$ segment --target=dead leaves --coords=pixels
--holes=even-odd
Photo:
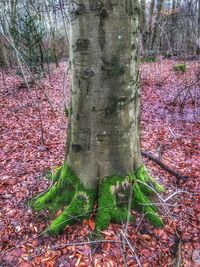
[[[41,131],[36,108],[31,102],[26,90],[16,91],[17,86],[21,83],[21,79],[10,74],[6,78],[6,88],[2,84],[2,79],[0,79],[0,86],[3,90],[0,95],[1,115],[2,121],[0,127],[1,138],[0,151],[0,200],[1,204],[0,223],[0,244],[1,256],[0,261],[3,266],[34,267],[40,266],[45,267],[70,266],[120,267],[124,266],[123,253],[128,267],[137,266],[136,260],[128,246],[122,247],[118,236],[123,227],[111,224],[108,229],[102,232],[102,238],[105,242],[93,242],[95,223],[93,214],[89,221],[84,221],[82,225],[67,227],[65,233],[57,237],[47,237],[41,234],[48,224],[50,214],[44,213],[36,216],[27,206],[27,199],[47,189],[49,181],[44,179],[43,174],[45,170],[50,169],[61,164],[64,153],[65,135],[65,126],[66,122],[62,113],[62,100],[61,91],[64,72],[64,63],[52,75],[52,85],[46,78],[43,82],[44,88],[54,102],[57,116],[52,114],[48,103],[43,95],[38,92],[39,96],[44,127],[45,147],[41,142]],[[200,196],[196,194],[200,187],[199,157],[200,131],[199,124],[195,122],[190,105],[181,115],[174,107],[168,106],[171,99],[177,92],[178,84],[174,80],[170,61],[163,61],[161,68],[163,75],[158,67],[152,72],[153,64],[141,66],[145,80],[142,85],[142,144],[144,149],[155,153],[161,146],[161,157],[172,166],[176,167],[183,173],[189,175],[190,179],[185,183],[180,184],[183,190],[190,191],[189,195],[180,196],[173,201],[176,206],[169,207],[175,220],[165,219],[165,227],[161,229],[154,229],[135,212],[134,215],[136,219],[135,224],[129,225],[127,235],[128,239],[135,249],[143,267],[159,266],[168,267],[174,260],[174,246],[176,242],[176,232],[179,231],[182,242],[180,253],[184,266],[200,266],[200,226]],[[174,179],[152,162],[146,161],[152,174],[160,177],[167,189],[173,191],[176,185]],[[32,96],[35,97],[35,88],[33,87]],[[191,64],[189,71],[196,67]],[[187,82],[192,82],[189,76]],[[159,79],[165,82],[158,83]],[[176,78],[181,79],[182,76]]]

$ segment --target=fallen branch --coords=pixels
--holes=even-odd
[[[174,257],[173,263],[173,267],[181,267],[182,265],[182,259],[181,254],[182,246],[182,242],[179,235],[178,234],[176,230],[176,238],[173,251]]]
[[[175,177],[176,177],[178,181],[182,180],[185,181],[190,177],[186,176],[185,176],[179,173],[168,166],[163,162],[159,159],[151,154],[151,153],[144,151],[142,151],[142,155],[147,158],[153,161],[163,168],[165,170]]]

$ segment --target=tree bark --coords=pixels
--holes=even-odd
[[[69,152],[67,159],[67,164],[73,169],[84,184],[90,187],[95,187],[102,178],[116,173],[120,175],[125,175],[133,170],[133,164],[137,170],[142,164],[138,144],[139,140],[136,119],[136,114],[139,108],[138,85],[138,66],[135,64],[136,60],[136,31],[132,22],[131,8],[127,1],[104,1],[106,5],[102,5],[100,1],[79,1],[80,15],[72,19],[70,31],[70,62],[72,78],[71,101],[72,107],[71,112],[71,142]],[[71,13],[72,17],[77,15]]]
[[[127,220],[129,210],[127,204],[131,201],[133,208],[140,207],[152,223],[156,226],[161,226],[162,222],[146,194],[157,191],[162,192],[163,188],[150,176],[143,165],[140,148],[140,94],[138,80],[137,42],[138,22],[138,13],[139,7],[137,1],[121,0],[106,0],[102,1],[96,0],[79,0],[70,2],[69,9],[71,23],[69,36],[70,48],[71,94],[71,100],[69,113],[70,129],[68,136],[68,152],[63,166],[56,171],[53,177],[54,185],[47,193],[32,201],[32,205],[35,210],[47,209],[54,213],[61,208],[65,207],[62,213],[52,223],[49,228],[49,232],[53,234],[59,234],[67,225],[79,219],[87,218],[93,208],[94,203],[98,199],[98,211],[96,217],[96,229],[104,229],[108,226],[110,221],[119,223]],[[133,193],[133,199],[129,199],[131,189]]]
[[[151,49],[156,50],[154,49],[158,49],[159,45],[158,47],[158,39],[160,30],[160,26],[159,23],[160,25],[161,12],[163,8],[164,0],[158,0],[157,3],[157,14],[155,20],[153,32],[152,38]]]
[[[149,24],[148,31],[148,40],[149,44],[148,48],[149,50],[151,49],[151,45],[153,36],[152,37],[153,33],[153,27],[154,23],[153,21],[155,6],[155,0],[151,0],[150,5],[149,15],[149,19],[148,24]]]
[[[197,39],[197,49],[196,50],[198,56],[200,53],[200,0],[198,0],[198,24]]]
[[[2,69],[2,70],[6,68],[8,65],[7,61],[6,56],[4,45],[2,40],[0,36],[0,69]]]
[[[146,0],[141,0],[140,3],[139,21],[139,26],[141,38],[142,49],[144,53],[145,49],[146,50],[147,39],[148,35],[148,29],[145,27],[147,26],[146,23]]]

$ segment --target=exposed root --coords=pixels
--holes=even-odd
[[[157,211],[156,207],[151,204],[151,202],[148,197],[145,196],[140,187],[140,184],[136,183],[134,183],[133,188],[133,195],[132,206],[135,207],[136,207],[136,209],[145,214],[148,219],[155,227],[159,227],[163,226],[163,223],[157,212]]]
[[[67,206],[61,214],[61,215],[56,218],[51,224],[48,229],[48,232],[51,234],[56,235],[62,232],[66,226],[66,225],[70,225],[76,222],[80,222],[84,219],[88,219],[92,210],[94,203],[94,196],[85,191],[83,192],[79,191],[81,192],[76,193],[74,197],[68,207]]]
[[[43,209],[49,210],[50,212],[55,213],[56,211],[65,207],[63,211],[52,223],[48,229],[48,232],[52,234],[58,234],[64,230],[65,226],[74,223],[74,221],[81,220],[88,217],[89,212],[91,212],[94,204],[95,198],[95,192],[90,189],[86,189],[80,182],[77,176],[72,172],[68,166],[63,165],[60,176],[48,192],[41,196],[37,198],[32,200],[30,204],[35,211],[40,211]]]
[[[96,228],[99,229],[103,229],[107,228],[111,220],[113,222],[120,223],[124,222],[127,220],[128,212],[128,196],[127,192],[128,188],[132,186],[132,179],[130,176],[124,177],[126,178],[119,176],[113,176],[109,177],[105,177],[102,182],[100,186],[99,192],[98,207],[98,212],[96,218]],[[133,220],[133,217],[131,216],[130,220]]]
[[[97,229],[103,229],[107,228],[110,222],[122,223],[127,220],[128,214],[128,206],[127,204],[129,200],[127,192],[131,192],[129,191],[130,187],[133,191],[132,198],[132,208],[136,209],[144,213],[148,219],[153,225],[157,227],[162,227],[163,223],[157,212],[156,207],[152,205],[150,200],[145,194],[148,188],[148,187],[144,188],[144,184],[137,183],[137,179],[134,175],[130,175],[125,177],[118,176],[106,177],[102,182],[100,186],[99,194],[98,211],[96,218],[96,225]],[[129,221],[133,221],[133,217],[131,216]],[[159,186],[155,181],[154,185]],[[148,192],[153,193],[149,188]],[[142,175],[143,178],[146,178],[147,176]],[[140,173],[144,174],[143,169]]]
[[[32,201],[31,200],[31,205],[35,211],[41,211],[42,209],[46,209],[53,213],[57,211],[60,208],[69,204],[74,196],[76,192],[76,188],[79,183],[80,183],[79,180],[69,168],[65,165],[64,164],[60,173],[60,176],[51,188],[50,188],[48,192]]]
[[[150,188],[149,186],[151,186],[153,188],[157,191],[155,192],[161,193],[165,191],[164,187],[162,186],[157,182],[155,180],[148,172],[145,166],[143,165],[137,170],[135,174],[137,179],[144,183],[145,184],[150,185],[148,186],[143,185],[140,185],[143,192],[148,194],[152,194],[153,192]]]
[[[159,227],[163,225],[163,223],[158,214],[157,210],[148,197],[148,193],[162,192],[164,189],[151,177],[149,175],[144,166],[141,166],[135,174],[128,175],[125,177],[114,175],[103,179],[99,187],[98,198],[98,211],[96,217],[96,229],[99,230],[106,229],[109,225],[110,222],[121,223],[128,221],[133,221],[133,217],[130,212],[128,203],[132,203],[131,207],[145,213],[145,215],[154,226]],[[35,211],[41,211],[42,209],[46,209],[53,213],[59,210],[62,210],[61,214],[53,221],[47,230],[51,234],[57,235],[62,232],[66,226],[90,217],[95,201],[97,193],[95,190],[85,188],[76,175],[72,172],[68,166],[63,165],[62,168],[58,168],[53,177],[54,184],[47,192],[37,198],[32,200],[30,204]],[[154,189],[150,190],[152,185]],[[146,182],[148,186],[144,186]]]

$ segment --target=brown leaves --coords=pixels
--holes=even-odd
[[[94,231],[95,227],[95,223],[94,219],[90,219],[88,222],[89,225],[91,230]]]
[[[8,86],[4,87],[0,78],[0,88],[3,88],[0,95],[1,117],[0,131],[1,135],[0,154],[1,167],[0,172],[0,200],[2,204],[0,208],[0,238],[1,262],[6,266],[10,265],[22,267],[55,266],[120,267],[124,266],[123,254],[128,266],[137,266],[136,260],[127,244],[123,246],[120,242],[118,235],[123,227],[112,224],[102,234],[103,243],[96,243],[92,241],[95,227],[94,214],[81,225],[67,227],[64,233],[57,237],[48,237],[41,234],[49,222],[49,214],[45,212],[37,215],[27,208],[27,199],[47,189],[49,182],[44,177],[43,172],[61,164],[64,150],[66,122],[62,113],[62,98],[61,91],[64,73],[64,64],[52,74],[52,85],[47,78],[43,80],[44,88],[54,102],[57,117],[53,115],[47,102],[42,93],[38,91],[43,120],[45,145],[41,144],[41,129],[37,109],[32,103],[26,90],[16,91],[17,86],[22,82],[19,78],[9,74],[6,78]],[[197,193],[200,187],[200,177],[199,158],[200,130],[198,122],[194,119],[192,106],[188,106],[180,114],[176,107],[171,107],[169,103],[176,93],[184,76],[173,76],[171,61],[163,61],[159,63],[142,66],[144,80],[142,84],[142,145],[144,149],[156,154],[160,149],[160,155],[171,166],[190,177],[189,181],[180,184],[181,189],[192,193],[176,196],[170,203],[169,209],[175,220],[165,218],[165,227],[161,229],[154,229],[138,214],[134,211],[135,223],[128,226],[127,238],[134,247],[143,267],[160,266],[170,266],[174,259],[175,246],[177,242],[177,231],[182,241],[181,250],[183,263],[187,266],[199,266],[200,244],[199,240],[200,230],[200,197]],[[160,178],[169,192],[173,192],[177,185],[175,179],[152,162],[146,160],[147,167],[153,175]],[[188,69],[187,83],[191,83],[196,66],[191,62]],[[32,87],[32,95],[34,98],[36,88]],[[83,245],[78,245],[81,241]]]

